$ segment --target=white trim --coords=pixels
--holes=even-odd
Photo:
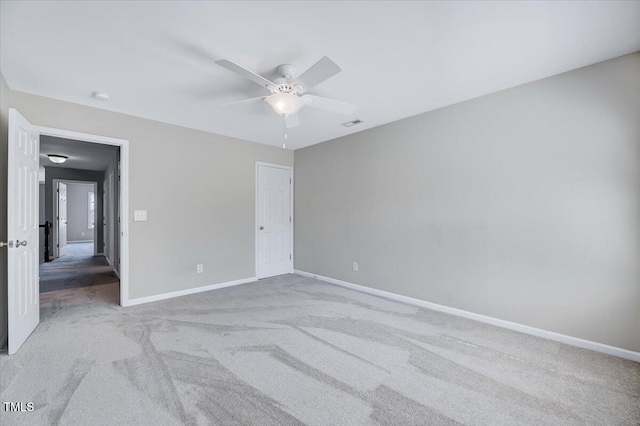
[[[219,289],[258,281],[256,277],[251,277],[243,279],[216,284],[200,287],[171,292],[162,294],[128,300],[127,306],[132,306],[147,303],[183,296]]]
[[[128,145],[129,141],[128,140],[96,135],[66,130],[40,126],[34,126],[37,128],[41,135],[46,135],[63,138],[101,144],[119,146]]]
[[[96,253],[95,256],[105,256],[104,252],[98,252],[100,253]]]
[[[121,199],[120,208],[122,213],[120,221],[120,248],[119,252],[120,256],[120,305],[124,307],[129,305],[129,140],[102,136],[40,126],[35,126],[41,135],[45,135],[93,143],[117,146],[120,146],[120,182],[119,186]]]
[[[258,161],[255,161],[255,184],[254,191],[255,225],[254,223],[255,240],[254,244],[255,248],[255,272],[257,279],[267,278],[269,277],[259,277],[258,253],[259,243],[259,239],[258,206],[258,185],[259,181],[258,170],[258,166],[265,166],[285,169],[289,171],[291,181],[290,196],[290,215],[291,219],[290,224],[290,238],[291,256],[290,263],[291,267],[288,273],[294,273],[294,219],[294,167]]]
[[[640,362],[640,352],[633,351],[562,334],[487,316],[434,303],[360,285],[299,270],[295,270],[296,274],[317,279],[329,283],[392,300],[429,309],[485,323],[526,334],[544,338],[573,346],[611,355],[633,361]]]
[[[93,240],[77,240],[71,241],[67,240],[67,244],[82,243],[92,243],[95,241]],[[95,252],[95,249],[94,250]],[[94,254],[95,256],[95,253]]]

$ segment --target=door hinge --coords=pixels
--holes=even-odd
[[[290,222],[292,222],[292,217],[290,215]]]
[[[292,259],[292,255],[290,253],[290,261]]]
[[[290,185],[292,183],[292,179],[290,177],[289,181],[290,179]]]

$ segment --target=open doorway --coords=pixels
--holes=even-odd
[[[52,197],[44,197],[45,201],[52,198],[53,211],[50,216],[39,217],[41,222],[50,221],[53,226],[51,230],[52,237],[51,258],[57,258],[67,257],[80,254],[87,255],[98,255],[98,231],[100,224],[96,224],[98,204],[96,198],[100,194],[97,182],[53,179]],[[43,256],[43,245],[41,240],[41,260]],[[50,189],[45,186],[40,190],[46,192]]]
[[[119,176],[120,146],[104,145],[58,137],[42,135],[40,139],[40,265],[39,269],[41,302],[46,306],[46,300],[59,296],[61,291],[65,292],[64,297],[82,297],[87,291],[96,292],[114,300],[102,300],[115,304],[119,304],[119,255],[117,249],[120,245],[119,214]]]
[[[112,169],[117,171],[117,188],[111,201],[116,206],[111,210],[117,214],[114,225],[108,229],[115,241],[110,265],[120,282],[109,287],[118,290],[110,299],[122,306],[129,306],[129,284],[128,203],[129,181],[129,140],[120,139],[34,125],[16,110],[10,107],[8,120],[7,181],[7,242],[1,242],[0,247],[7,247],[7,294],[8,354],[15,354],[40,323],[40,308],[49,308],[48,313],[57,311],[57,302],[70,299],[65,297],[51,298],[44,297],[56,292],[40,293],[40,274],[39,251],[49,261],[52,254],[52,243],[49,239],[53,225],[53,219],[39,226],[39,208],[43,204],[45,216],[50,210],[45,200],[47,195],[46,190],[48,179],[53,179],[51,171],[48,177],[44,166],[40,167],[41,158],[55,164],[66,164],[70,175],[56,177],[63,180],[80,180],[101,183],[107,169],[71,168],[72,160],[80,162],[86,160],[82,153],[67,155],[61,152],[47,152],[48,149],[68,149],[64,146],[47,145],[41,150],[40,138],[46,136],[57,138],[59,143],[68,144],[88,143],[117,149],[115,162],[111,161]],[[80,178],[73,175],[83,170],[96,172],[99,177],[95,179]],[[90,292],[86,294],[85,302],[94,302],[95,298]],[[39,181],[44,183],[45,191],[39,195]],[[72,292],[87,288],[79,287],[57,292]],[[38,245],[40,239],[46,242],[44,250]],[[39,229],[44,231],[45,236],[39,235]],[[59,168],[49,166],[54,172]],[[95,223],[101,223],[99,215]],[[98,234],[98,248],[101,242]],[[96,195],[96,203],[101,198]],[[96,207],[98,214],[102,210]]]

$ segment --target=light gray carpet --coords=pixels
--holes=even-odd
[[[66,254],[52,261],[40,264],[40,293],[89,286],[99,284],[118,283],[118,278],[104,256],[94,256],[94,247],[92,242],[90,243],[67,243]]]
[[[634,425],[640,424],[640,364],[463,319],[382,299],[293,274],[253,283],[125,309],[117,307],[117,285],[102,285],[42,294],[42,323],[16,356],[1,355],[0,400],[36,403],[34,413],[2,413],[2,424],[155,425],[185,424],[248,425],[374,425],[516,425],[584,425],[589,424]]]

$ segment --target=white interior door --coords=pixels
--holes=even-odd
[[[108,258],[108,247],[107,245],[109,240],[109,236],[107,223],[107,215],[108,217],[107,209],[108,201],[107,197],[108,183],[108,179],[105,179],[103,183],[103,192],[102,196],[103,200],[102,204],[103,208],[103,225],[102,223],[103,229],[103,246],[101,252],[106,257]]]
[[[58,194],[58,210],[57,214],[58,220],[58,257],[62,257],[66,254],[67,236],[67,185],[59,181],[57,190]]]
[[[116,239],[115,230],[115,219],[114,186],[115,188],[114,179],[114,174],[112,170],[108,177],[108,188],[106,189],[107,197],[107,224],[109,235],[107,249],[107,257],[109,260],[110,265],[115,266],[115,237]]]
[[[257,242],[257,278],[264,278],[293,272],[292,247],[291,178],[291,169],[259,164],[257,168],[257,222],[258,227]]]
[[[39,201],[39,132],[20,114],[15,109],[9,109],[8,184],[7,214],[8,238],[8,353],[15,354],[39,323],[39,259],[38,255],[39,239],[38,205]]]

